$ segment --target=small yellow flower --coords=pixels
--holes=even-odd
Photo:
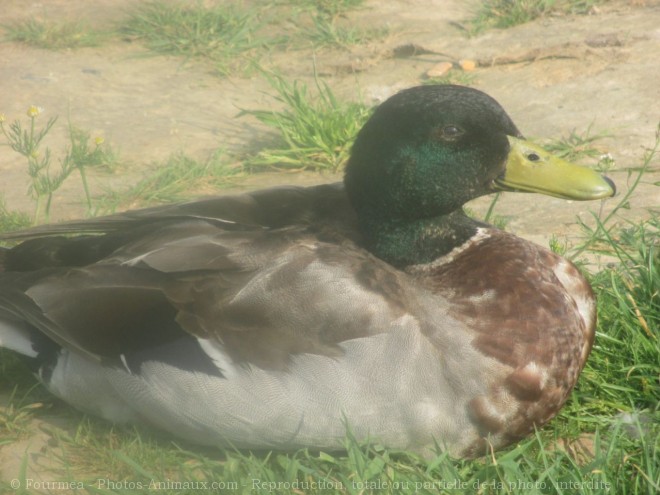
[[[36,159],[40,156],[40,152],[38,150],[34,150],[30,153],[30,157],[34,159]]]
[[[33,118],[37,117],[43,110],[43,108],[35,106],[36,105],[31,105],[26,112],[28,117]]]
[[[98,137],[95,137],[94,141],[97,147],[104,143],[104,138],[100,136],[96,136]]]
[[[0,124],[5,122],[6,118],[4,113],[0,113]]]

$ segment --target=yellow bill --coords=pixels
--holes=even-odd
[[[494,189],[504,191],[511,191],[534,192],[566,199],[581,200],[590,200],[606,198],[614,195],[616,191],[614,183],[608,178],[591,169],[570,163],[549,153],[539,146],[518,138],[509,136],[510,149],[504,173],[494,181]]]

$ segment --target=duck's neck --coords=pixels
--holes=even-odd
[[[460,209],[449,214],[436,217],[413,220],[384,220],[371,217],[362,220],[363,231],[366,235],[368,247],[372,253],[396,267],[401,268],[412,265],[430,262],[448,253],[454,248],[463,244],[477,233],[477,228],[484,225],[470,218]]]

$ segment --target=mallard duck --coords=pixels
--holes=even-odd
[[[428,452],[440,447],[457,456],[477,456],[519,440],[552,418],[564,404],[589,354],[594,337],[595,305],[591,288],[573,264],[550,251],[467,216],[461,208],[468,200],[497,191],[526,191],[579,200],[607,198],[616,192],[612,181],[589,169],[571,165],[526,141],[497,101],[477,90],[453,85],[410,87],[379,105],[356,138],[343,183],[304,187],[279,187],[31,229],[2,236],[23,242],[0,252],[0,344],[25,356],[47,389],[78,409],[114,422],[146,422],[193,443],[251,449],[343,449],[348,429],[359,440],[369,440],[391,448]]]

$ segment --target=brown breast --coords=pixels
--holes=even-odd
[[[481,229],[478,235],[440,260],[412,270],[428,288],[450,302],[452,316],[464,322],[473,332],[472,345],[491,363],[496,363],[488,377],[488,393],[471,399],[468,403],[466,412],[481,436],[462,455],[484,455],[488,440],[496,449],[520,439],[551,419],[563,405],[576,382],[592,346],[595,329],[595,304],[591,288],[573,265],[551,252],[514,236],[497,230]]]

